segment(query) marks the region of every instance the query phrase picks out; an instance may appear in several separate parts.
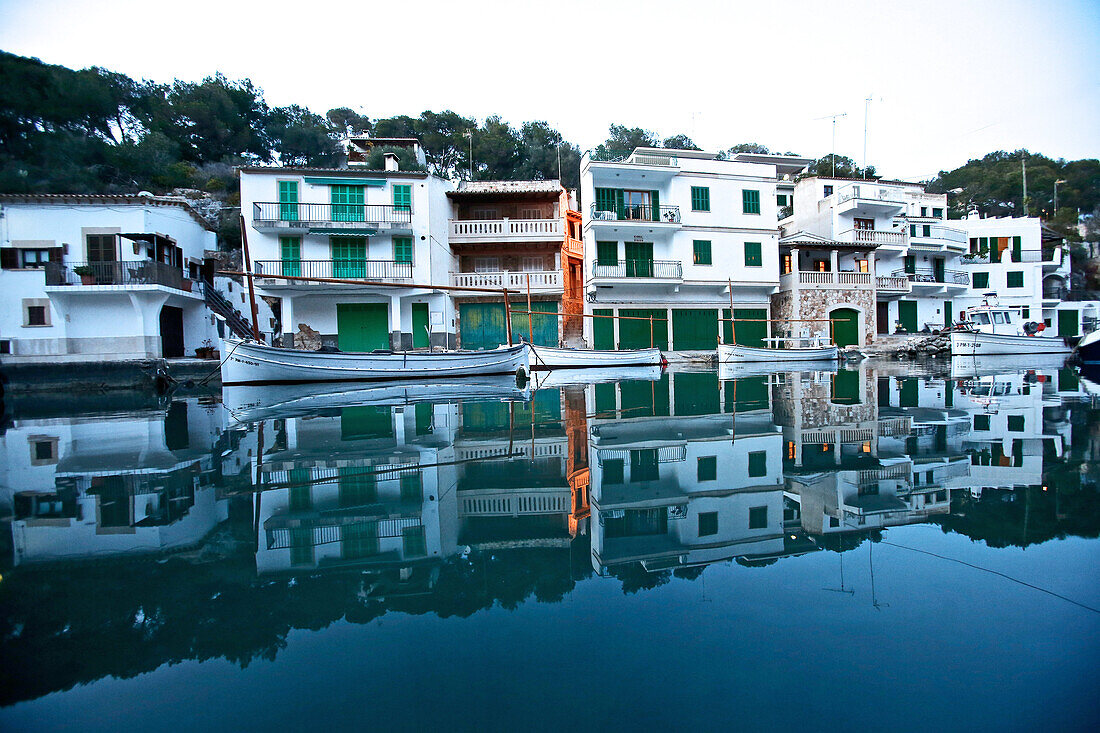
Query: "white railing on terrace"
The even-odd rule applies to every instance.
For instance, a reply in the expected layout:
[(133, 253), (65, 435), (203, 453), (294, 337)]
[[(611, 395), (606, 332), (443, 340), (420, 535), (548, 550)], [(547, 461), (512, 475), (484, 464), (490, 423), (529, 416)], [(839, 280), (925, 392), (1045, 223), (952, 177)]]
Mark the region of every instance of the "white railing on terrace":
[(572, 497), (568, 486), (560, 489), (550, 489), (528, 490), (517, 493), (488, 490), (475, 492), (463, 491), (459, 493), (460, 504), (459, 509), (459, 516), (508, 516), (569, 513), (572, 508)]
[(928, 235), (924, 233), (925, 229), (925, 225), (917, 224), (915, 235), (910, 232), (911, 237), (919, 238), (923, 239), (927, 238), (943, 240), (950, 243), (959, 244), (967, 244), (967, 233), (961, 230), (943, 226), (935, 225), (930, 225)]
[(800, 271), (796, 273), (787, 273), (781, 276), (781, 287), (789, 287), (793, 285), (797, 276), (798, 285), (812, 285), (828, 287), (848, 287), (871, 286), (873, 282), (871, 273), (863, 272), (836, 272)]
[(876, 285), (879, 290), (908, 292), (912, 289), (907, 277), (876, 276)]
[(896, 204), (900, 207), (904, 205), (900, 193), (884, 187), (876, 186), (872, 184), (855, 184), (844, 187), (837, 193), (837, 203), (843, 203), (854, 199), (878, 201)]
[(565, 241), (564, 249), (567, 255), (583, 258), (584, 250), (584, 244), (582, 240), (567, 237)]
[(466, 238), (489, 239), (507, 239), (511, 238), (549, 240), (557, 240), (563, 237), (562, 219), (558, 218), (548, 219), (511, 219), (506, 218), (490, 220), (451, 220), (449, 234), (452, 240), (460, 240)]
[(511, 290), (526, 290), (529, 280), (532, 291), (541, 291), (552, 290), (561, 291), (563, 287), (562, 274), (559, 269), (549, 271), (513, 271), (466, 273), (450, 272), (450, 284), (456, 287), (501, 288), (507, 288)]
[(858, 229), (854, 229), (839, 233), (839, 238), (843, 241), (851, 241), (855, 243), (864, 244), (905, 246), (907, 235), (905, 231), (893, 231)]

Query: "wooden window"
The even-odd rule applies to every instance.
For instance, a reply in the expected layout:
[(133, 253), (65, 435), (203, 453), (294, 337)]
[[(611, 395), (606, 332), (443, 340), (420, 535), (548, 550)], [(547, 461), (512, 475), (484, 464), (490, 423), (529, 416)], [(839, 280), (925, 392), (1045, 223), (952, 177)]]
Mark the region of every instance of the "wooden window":
[(519, 218), (524, 219), (537, 219), (548, 218), (542, 209), (535, 207), (525, 207), (519, 209)]
[(393, 245), (393, 253), (394, 261), (400, 263), (413, 263), (413, 241), (411, 237), (397, 236), (392, 237)]
[(1020, 288), (1024, 287), (1024, 273), (1021, 271), (1011, 271), (1007, 273), (1007, 287), (1012, 288)]
[(711, 241), (707, 240), (693, 240), (693, 247), (694, 265), (712, 265), (712, 254)]
[(746, 267), (762, 267), (762, 244), (758, 242), (744, 242), (744, 263)]
[(923, 225), (922, 230), (922, 236), (927, 238), (931, 236), (931, 225)]
[(759, 506), (749, 508), (749, 529), (764, 529), (768, 527), (767, 506)]
[(521, 259), (521, 271), (526, 272), (534, 272), (546, 270), (546, 258), (540, 255), (541, 256), (523, 256)]
[(50, 259), (49, 255), (50, 253), (49, 249), (23, 249), (18, 251), (20, 252), (20, 264), (22, 268), (42, 268)]
[(1021, 308), (1021, 319), (1027, 321), (1030, 317), (1030, 308), (1026, 306)]
[(494, 220), (500, 218), (496, 209), (487, 209), (481, 208), (472, 210), (472, 218), (475, 220)]
[(423, 500), (423, 494), (422, 477), (420, 471), (416, 470), (415, 472), (405, 473), (400, 476), (400, 501), (404, 504), (420, 504)]
[(903, 266), (905, 274), (915, 274), (916, 263), (916, 259), (915, 255), (907, 255), (903, 257)]
[(749, 477), (762, 477), (766, 475), (767, 471), (767, 455), (766, 451), (756, 451), (748, 453), (748, 473)]
[(710, 206), (709, 187), (691, 186), (691, 206), (693, 211), (699, 211), (706, 212), (710, 211)]
[(279, 236), (282, 267), (282, 274), (286, 276), (301, 276), (301, 237), (297, 236)]
[(943, 208), (933, 208), (933, 217), (939, 219), (943, 218)]
[(330, 237), (333, 265), (333, 276), (338, 277), (366, 277), (366, 269), (367, 241), (365, 237)]
[(743, 200), (743, 213), (748, 214), (760, 214), (760, 197), (759, 190), (746, 190), (742, 190)]
[(973, 275), (973, 289), (985, 289), (989, 287), (989, 272), (975, 272)]
[(116, 235), (112, 234), (89, 234), (87, 237), (87, 244), (88, 262), (112, 262), (116, 261)]
[(706, 456), (698, 458), (697, 465), (697, 481), (713, 481), (717, 479), (716, 456)]
[(698, 515), (698, 536), (702, 537), (716, 535), (718, 532), (718, 512), (705, 512)]
[(826, 197), (833, 195), (834, 187), (831, 185), (825, 185), (823, 188), (823, 196)]
[(1022, 262), (1022, 238), (1019, 236), (1012, 236), (1012, 260), (1015, 262)]
[(916, 237), (918, 236), (917, 231), (917, 225), (913, 224), (909, 225), (910, 237)]
[[(603, 484), (625, 484), (624, 459), (610, 459), (603, 462)], [(613, 384), (608, 386), (614, 388)], [(597, 385), (598, 387), (604, 385)]]
[(618, 259), (618, 242), (597, 241), (597, 265), (606, 266), (613, 266), (617, 265)]
[(402, 528), (403, 552), (403, 557), (407, 559), (417, 557), (422, 557), (426, 555), (426, 536), (424, 526), (416, 526)]
[(979, 246), (978, 242), (978, 238), (969, 238), (970, 253), (977, 253)]
[(777, 206), (782, 207), (786, 207), (788, 202), (787, 199), (788, 199), (787, 195), (781, 194), (777, 194)]
[(791, 253), (787, 252), (782, 255), (782, 274), (788, 274), (792, 272), (793, 264), (793, 259)]
[(855, 259), (856, 267), (857, 272), (865, 273), (869, 273), (869, 261), (865, 259)]
[(393, 187), (393, 203), (395, 211), (411, 211), (411, 185), (407, 184), (395, 184)]
[(496, 272), (500, 272), (499, 258), (495, 257), (476, 257), (474, 260), (474, 271), (478, 273)]
[(854, 224), (854, 228), (858, 230), (875, 230), (874, 219), (862, 218), (854, 218), (853, 222)]
[(22, 300), (23, 310), (23, 327), (30, 327), (51, 326), (49, 300), (45, 298), (30, 298)]

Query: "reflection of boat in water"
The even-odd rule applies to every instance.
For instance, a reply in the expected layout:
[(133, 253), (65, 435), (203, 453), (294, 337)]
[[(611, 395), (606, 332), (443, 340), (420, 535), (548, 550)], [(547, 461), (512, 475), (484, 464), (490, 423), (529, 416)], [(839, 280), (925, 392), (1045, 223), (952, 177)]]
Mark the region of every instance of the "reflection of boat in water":
[(985, 376), (993, 376), (1003, 374), (1014, 374), (1028, 371), (1055, 372), (1065, 366), (1067, 354), (1029, 354), (1026, 359), (1021, 359), (1019, 355), (998, 354), (981, 356), (952, 356), (950, 362), (952, 379)]
[(780, 372), (835, 373), (839, 370), (838, 361), (797, 362), (785, 362), (779, 367), (773, 364), (760, 362), (728, 363), (720, 362), (718, 366), (719, 379), (725, 381), (742, 377), (768, 375)]
[(492, 400), (525, 401), (530, 398), (530, 389), (518, 387), (515, 378), (510, 375), (502, 375), (419, 381), (408, 383), (395, 381), (369, 384), (355, 383), (248, 386), (240, 385), (223, 388), (223, 402), (230, 415), (240, 424), (268, 419), (316, 415), (331, 410), (354, 406), (383, 405), (397, 406), (420, 403), (437, 403), (467, 400)]
[(545, 346), (531, 346), (530, 367), (535, 370), (566, 368), (633, 367), (661, 366), (665, 361), (659, 348), (648, 348), (629, 350), (595, 350), (560, 348)]
[(274, 347), (253, 341), (225, 339), (222, 352), (228, 354), (221, 366), (222, 385), (261, 384), (284, 384), (397, 379), (448, 378), (484, 375), (515, 374), (520, 370), (528, 371), (528, 348), (525, 344), (482, 351), (338, 352), (331, 353)]
[(995, 294), (989, 293), (981, 305), (967, 308), (965, 312), (964, 330), (950, 332), (950, 352), (952, 356), (1026, 355), (1039, 354), (1068, 354), (1072, 351), (1063, 338), (1038, 336), (1046, 327), (1041, 323), (1020, 323), (1014, 320), (1015, 315), (1009, 307), (998, 304)]
[(642, 367), (631, 366), (629, 367), (615, 367), (537, 371), (533, 372), (532, 377), (535, 389), (554, 388), (576, 385), (616, 382), (628, 380), (645, 381), (660, 381), (664, 370), (659, 366)]

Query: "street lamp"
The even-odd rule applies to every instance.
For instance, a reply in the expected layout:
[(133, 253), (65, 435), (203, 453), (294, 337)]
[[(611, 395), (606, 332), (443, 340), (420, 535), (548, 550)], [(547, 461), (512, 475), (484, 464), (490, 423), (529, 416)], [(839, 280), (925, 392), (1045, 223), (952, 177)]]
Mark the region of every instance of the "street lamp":
[(1057, 214), (1058, 205), (1057, 188), (1059, 184), (1064, 184), (1067, 182), (1064, 180), (1056, 180), (1054, 183), (1054, 214)]

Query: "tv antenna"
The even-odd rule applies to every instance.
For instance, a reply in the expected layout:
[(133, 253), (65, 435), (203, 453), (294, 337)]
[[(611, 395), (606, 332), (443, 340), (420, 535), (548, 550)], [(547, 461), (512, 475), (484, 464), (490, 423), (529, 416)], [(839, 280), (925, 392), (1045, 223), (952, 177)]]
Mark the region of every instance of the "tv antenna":
[(839, 114), (828, 115), (817, 118), (815, 118), (815, 121), (831, 119), (832, 123), (832, 150), (831, 154), (832, 166), (831, 176), (835, 177), (835, 145), (836, 129), (837, 119), (847, 117), (847, 113), (837, 113)]

